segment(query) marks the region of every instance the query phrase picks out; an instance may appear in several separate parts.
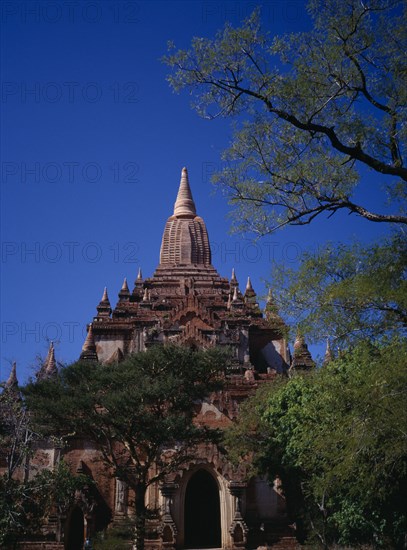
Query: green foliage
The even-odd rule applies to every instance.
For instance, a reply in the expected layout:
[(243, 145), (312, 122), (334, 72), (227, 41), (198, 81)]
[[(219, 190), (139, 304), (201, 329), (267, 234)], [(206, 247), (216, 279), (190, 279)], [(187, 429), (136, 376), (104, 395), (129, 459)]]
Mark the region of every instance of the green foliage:
[[(406, 4), (398, 0), (371, 0), (367, 3), (356, 0), (311, 0), (308, 10), (315, 24), (310, 32), (271, 37), (262, 29), (259, 12), (255, 11), (240, 28), (234, 29), (229, 23), (213, 38), (194, 38), (190, 49), (176, 51), (170, 44), (170, 52), (164, 60), (172, 70), (169, 81), (175, 91), (188, 89), (194, 97), (194, 107), (204, 117), (237, 117), (238, 122), (231, 147), (224, 153), (225, 169), (215, 176), (215, 181), (225, 189), (234, 207), (237, 229), (263, 234), (288, 224), (306, 224), (322, 213), (330, 215), (341, 209), (355, 213), (371, 221), (407, 223), (402, 201), (406, 196), (407, 171), (404, 165), (406, 127), (404, 123), (406, 114), (405, 59), (406, 39), (403, 14)], [(394, 209), (393, 214), (371, 212), (353, 199), (363, 165), (382, 176)]]
[[(354, 546), (365, 543), (385, 548), (401, 548), (406, 527), (407, 449), (406, 427), (407, 423), (407, 344), (396, 339), (386, 345), (377, 346), (364, 342), (312, 375), (294, 377), (277, 385), (270, 385), (245, 405), (241, 421), (229, 433), (229, 445), (238, 447), (234, 452), (235, 459), (253, 452), (255, 465), (259, 471), (268, 473), (271, 478), (277, 475), (281, 477), (288, 498), (302, 496), (303, 509), (293, 509), (294, 516), (305, 518), (309, 529), (326, 547), (335, 543)], [(249, 410), (252, 418), (248, 425), (244, 415)]]
[[(217, 350), (198, 352), (174, 346), (155, 346), (146, 352), (133, 355), (113, 368), (109, 365), (91, 364), (87, 362), (79, 362), (62, 369), (58, 378), (30, 384), (25, 389), (27, 402), (36, 419), (37, 424), (50, 433), (66, 437), (74, 435), (88, 437), (100, 446), (108, 462), (120, 477), (126, 475), (124, 461), (130, 458), (136, 478), (144, 483), (157, 481), (146, 477), (147, 471), (154, 462), (164, 469), (161, 477), (180, 460), (184, 460), (186, 445), (192, 445), (208, 435), (206, 430), (194, 425), (192, 421), (195, 414), (195, 403), (222, 385), (221, 376), (227, 360), (224, 354)], [(165, 447), (180, 447), (168, 463), (164, 451)], [(127, 472), (131, 486), (135, 482)], [(113, 449), (112, 442), (120, 443)]]
[(29, 480), (22, 481), (4, 476), (0, 478), (0, 544), (5, 547), (22, 538), (38, 534), (43, 521), (55, 510), (65, 514), (74, 502), (76, 492), (86, 490), (92, 482), (85, 475), (72, 475), (67, 465), (61, 460), (53, 470), (44, 469)]
[(62, 460), (57, 463), (53, 470), (45, 469), (40, 472), (35, 478), (37, 483), (44, 493), (44, 498), (47, 499), (47, 508), (56, 507), (59, 513), (64, 514), (71, 508), (75, 500), (76, 495), (81, 492), (87, 495), (89, 501), (91, 498), (91, 493), (95, 483), (90, 477), (84, 474), (72, 474), (67, 464)]
[(315, 254), (305, 253), (298, 269), (287, 268), (282, 264), (274, 265), (273, 278), (274, 295), (279, 306), (280, 312), (289, 322), (301, 324), (301, 330), (315, 341), (329, 337), (338, 345), (365, 338), (378, 339), (394, 334), (404, 334), (407, 324), (407, 240), (403, 234), (397, 234), (378, 243), (365, 247), (358, 243), (351, 245), (340, 245), (328, 244), (320, 248)]
[(137, 548), (143, 548), (146, 511), (145, 504), (145, 493), (149, 485), (158, 481), (194, 456), (195, 445), (203, 441), (217, 440), (218, 432), (196, 425), (193, 421), (197, 411), (197, 403), (205, 398), (211, 392), (221, 388), (228, 357), (225, 353), (216, 349), (197, 351), (177, 346), (154, 346), (145, 352), (130, 356), (116, 366), (79, 362), (62, 369), (57, 378), (30, 384), (24, 389), (29, 409), (43, 432), (60, 436), (63, 440), (73, 436), (86, 438), (96, 443), (105, 461), (112, 469), (112, 474), (128, 483), (135, 491)]
[(120, 526), (109, 528), (106, 532), (98, 533), (92, 543), (94, 550), (129, 550), (133, 547), (131, 542), (134, 532), (134, 521), (128, 519), (121, 521)]

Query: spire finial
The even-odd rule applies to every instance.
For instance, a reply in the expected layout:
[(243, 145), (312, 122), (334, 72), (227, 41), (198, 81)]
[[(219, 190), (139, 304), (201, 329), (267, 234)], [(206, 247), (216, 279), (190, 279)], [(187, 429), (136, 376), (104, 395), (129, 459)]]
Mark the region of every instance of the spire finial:
[(109, 317), (111, 313), (110, 301), (109, 300), (107, 291), (107, 287), (105, 287), (104, 290), (102, 298), (98, 306), (97, 307), (98, 317)]
[(278, 312), (277, 304), (276, 304), (271, 287), (269, 287), (264, 312), (267, 320), (275, 325), (275, 324), (280, 325), (284, 324)]
[(5, 388), (8, 389), (13, 389), (17, 387), (18, 383), (16, 371), (16, 363), (15, 360), (12, 364), (12, 368), (8, 379), (6, 383), (5, 384)]
[(104, 287), (104, 290), (103, 295), (101, 301), (102, 302), (109, 302), (110, 304), (107, 291), (107, 287)]
[(53, 376), (53, 375), (57, 373), (57, 369), (55, 357), (55, 351), (54, 346), (52, 341), (51, 341), (49, 350), (48, 355), (48, 360), (46, 364), (45, 365), (45, 373), (47, 377)]
[(141, 268), (139, 267), (136, 279), (135, 278), (134, 285), (133, 294), (137, 296), (139, 296), (143, 291), (143, 277)]
[(52, 351), (54, 347), (53, 341), (51, 339), (49, 346), (48, 352), (43, 364), (43, 369), (46, 369), (46, 367), (48, 364), (50, 360)]
[(294, 345), (294, 355), (291, 367), (294, 371), (297, 370), (308, 370), (315, 367), (315, 364), (313, 360), (310, 352), (306, 343), (303, 335), (298, 328), (297, 333)]
[(55, 357), (55, 351), (53, 341), (50, 341), (48, 352), (45, 360), (36, 374), (37, 380), (42, 380), (50, 378), (57, 374), (57, 367)]
[(196, 208), (194, 202), (189, 184), (188, 173), (186, 167), (182, 168), (180, 184), (176, 201), (174, 207), (174, 216), (187, 216), (196, 217)]
[(258, 307), (258, 305), (256, 301), (256, 293), (253, 288), (250, 277), (250, 275), (247, 280), (247, 282), (244, 295), (245, 302), (250, 306), (254, 306)]
[(127, 278), (125, 276), (121, 290), (127, 292), (129, 292), (129, 290), (127, 282)]
[(130, 294), (130, 293), (127, 282), (127, 278), (125, 277), (120, 291), (118, 295), (119, 296), (119, 300), (120, 302), (127, 301), (129, 300)]
[(98, 361), (97, 353), (96, 350), (96, 346), (93, 333), (93, 326), (91, 322), (88, 327), (88, 330), (86, 338), (82, 348), (82, 351), (79, 359), (83, 360)]
[(84, 343), (82, 347), (82, 351), (85, 351), (96, 350), (93, 333), (93, 327), (92, 323), (90, 323), (88, 329), (87, 335)]
[(235, 268), (232, 268), (231, 282), (237, 282), (237, 280), (235, 272)]
[(93, 338), (93, 332), (92, 323), (89, 323), (88, 334), (87, 334), (84, 342), (82, 347), (82, 351), (87, 351), (91, 349), (96, 349), (95, 344), (95, 342)]

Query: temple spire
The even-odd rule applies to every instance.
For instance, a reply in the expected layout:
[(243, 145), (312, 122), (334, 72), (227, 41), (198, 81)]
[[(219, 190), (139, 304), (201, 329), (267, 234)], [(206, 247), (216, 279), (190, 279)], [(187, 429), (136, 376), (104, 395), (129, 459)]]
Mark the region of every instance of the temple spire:
[(184, 167), (181, 173), (181, 179), (177, 197), (174, 207), (174, 216), (181, 217), (187, 216), (196, 217), (196, 209), (195, 205), (190, 188), (187, 169)]
[(139, 267), (136, 279), (134, 282), (133, 295), (137, 297), (137, 298), (141, 298), (143, 293), (143, 277), (141, 268)]
[(237, 285), (233, 287), (233, 294), (231, 304), (231, 309), (241, 309), (245, 306), (244, 305), (243, 297)]
[(105, 287), (104, 290), (102, 298), (98, 306), (97, 307), (98, 317), (109, 317), (111, 313), (111, 308), (109, 298), (108, 299), (107, 287)]
[(129, 288), (127, 282), (127, 278), (125, 277), (120, 291), (118, 295), (119, 297), (119, 301), (128, 301), (130, 296), (130, 293)]
[(96, 350), (96, 346), (93, 333), (93, 327), (91, 322), (88, 328), (88, 332), (85, 341), (83, 345), (82, 350), (80, 357), (81, 360), (94, 361), (98, 361), (97, 351)]
[(54, 347), (53, 342), (51, 342), (48, 356), (48, 360), (46, 364), (45, 365), (45, 373), (47, 377), (51, 377), (57, 373), (57, 367), (55, 357), (55, 351)]
[(110, 304), (107, 291), (107, 287), (104, 287), (104, 290), (103, 295), (101, 301), (102, 302), (109, 302), (109, 304)]
[(327, 338), (326, 349), (324, 358), (323, 363), (324, 366), (331, 362), (333, 359), (333, 355), (332, 350), (330, 344), (329, 338)]
[(315, 367), (315, 363), (312, 358), (311, 354), (306, 343), (303, 335), (298, 330), (294, 345), (294, 355), (291, 367), (293, 371), (308, 371)]
[(51, 355), (51, 353), (54, 347), (53, 341), (51, 341), (48, 350), (47, 355), (43, 363), (43, 367), (45, 367), (49, 362)]
[(265, 310), (264, 309), (266, 319), (274, 324), (279, 324), (277, 325), (283, 324), (282, 318), (279, 316), (277, 305), (274, 299), (271, 287), (269, 287), (266, 303)]
[(186, 168), (183, 168), (177, 198), (175, 202), (173, 215), (168, 218), (165, 226), (161, 245), (159, 269), (164, 268), (183, 268), (186, 266), (203, 266), (212, 270), (211, 261), (211, 253), (208, 234), (205, 224), (202, 218), (196, 215), (196, 210), (188, 180), (188, 174)]
[(250, 277), (250, 275), (247, 280), (244, 297), (246, 302), (250, 305), (257, 305), (256, 300), (256, 293), (253, 288)]
[(46, 358), (44, 362), (37, 373), (36, 376), (38, 380), (42, 380), (50, 378), (57, 374), (57, 367), (55, 357), (55, 351), (53, 342), (51, 340), (48, 352)]
[(129, 290), (127, 282), (127, 278), (125, 276), (121, 290), (127, 292), (129, 292)]
[[(18, 382), (16, 370), (16, 363), (14, 360), (12, 367), (9, 377), (7, 381), (0, 385), (4, 388), (2, 396), (6, 396), (6, 395), (10, 398), (15, 401), (21, 401), (21, 394), (18, 387)], [(8, 400), (2, 402), (2, 406), (6, 405)], [(3, 413), (7, 414), (6, 410), (3, 409)], [(14, 414), (13, 413), (10, 409), (10, 414)]]
[(235, 269), (236, 268), (232, 268), (232, 272), (230, 282), (230, 287), (232, 294), (234, 290), (236, 288), (238, 288), (239, 284), (236, 276)]
[(14, 361), (12, 365), (12, 368), (8, 379), (5, 384), (5, 389), (10, 389), (8, 390), (16, 389), (18, 385), (18, 383), (16, 371), (16, 362)]

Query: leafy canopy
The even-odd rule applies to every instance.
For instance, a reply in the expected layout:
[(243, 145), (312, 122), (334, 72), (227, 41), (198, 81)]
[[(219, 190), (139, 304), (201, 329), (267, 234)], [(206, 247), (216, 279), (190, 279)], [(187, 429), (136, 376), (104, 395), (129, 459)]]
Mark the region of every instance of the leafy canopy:
[[(191, 93), (198, 113), (206, 117), (237, 117), (238, 123), (231, 146), (223, 153), (226, 166), (214, 179), (226, 190), (233, 204), (237, 228), (262, 235), (288, 224), (307, 224), (322, 213), (332, 214), (341, 209), (375, 222), (407, 223), (402, 201), (406, 196), (407, 170), (404, 165), (406, 130), (405, 120), (406, 110), (406, 36), (404, 27), (406, 4), (398, 0), (310, 0), (308, 8), (314, 27), (308, 32), (272, 37), (262, 29), (259, 12), (255, 11), (237, 30), (227, 23), (214, 39), (194, 38), (189, 50), (174, 50), (173, 44), (164, 60), (172, 69), (169, 80), (174, 90), (188, 89)], [(373, 212), (353, 198), (363, 170), (375, 187), (384, 186), (389, 199), (393, 201), (393, 212)]]
[(308, 334), (309, 338), (318, 341), (329, 337), (336, 346), (348, 345), (360, 339), (378, 340), (393, 334), (405, 334), (407, 323), (407, 240), (401, 232), (369, 246), (363, 246), (359, 243), (347, 245), (330, 243), (320, 247), (316, 254), (304, 253), (301, 263), (297, 269), (288, 268), (282, 264), (275, 265), (273, 271), (274, 296), (284, 317), (293, 324), (300, 323), (302, 332)]
[(277, 385), (269, 385), (245, 404), (238, 424), (230, 430), (229, 443), (235, 460), (242, 460), (252, 453), (255, 466), (261, 473), (268, 473), (271, 479), (277, 475), (281, 476), (288, 500), (293, 495), (293, 485), (302, 496), (303, 510), (295, 510), (297, 516), (305, 516), (309, 530), (319, 538), (326, 547), (335, 543), (353, 545), (368, 543), (387, 548), (399, 547), (402, 543), (407, 524), (405, 515), (407, 476), (406, 402), (407, 398), (407, 344), (396, 338), (384, 345), (375, 346), (366, 341), (312, 375), (294, 377)]
[[(193, 446), (209, 436), (207, 430), (194, 424), (193, 420), (197, 410), (197, 403), (222, 385), (221, 379), (227, 360), (226, 355), (218, 350), (194, 351), (175, 346), (155, 346), (145, 352), (130, 356), (115, 366), (84, 362), (79, 362), (62, 369), (58, 378), (28, 385), (25, 390), (29, 407), (35, 416), (36, 422), (50, 433), (64, 438), (75, 437), (87, 437), (99, 446), (107, 463), (112, 467), (115, 475), (126, 481), (133, 487), (146, 486), (162, 478), (186, 460)], [(150, 470), (153, 465), (157, 466), (157, 472), (152, 475)]]
[(65, 463), (60, 460), (53, 470), (45, 469), (41, 471), (28, 480), (22, 481), (12, 478), (8, 479), (6, 475), (0, 477), (0, 543), (2, 548), (10, 546), (24, 537), (37, 536), (41, 533), (41, 527), (46, 519), (57, 509), (59, 514), (66, 514), (75, 502), (78, 491), (86, 491), (93, 482), (85, 475), (81, 474), (73, 475)]
[(217, 432), (195, 424), (194, 418), (199, 409), (199, 403), (212, 392), (222, 387), (222, 381), (229, 357), (221, 350), (196, 351), (176, 346), (160, 346), (156, 345), (144, 352), (130, 356), (115, 366), (84, 362), (75, 363), (61, 370), (58, 377), (28, 385), (25, 389), (27, 401), (38, 425), (48, 433), (66, 439), (74, 437), (89, 439), (96, 444), (113, 475), (126, 482), (135, 492), (135, 542), (138, 550), (143, 550), (144, 546), (147, 511), (145, 503), (145, 497), (148, 486), (161, 480), (169, 473), (175, 471), (193, 457), (196, 445), (204, 441), (217, 440)]

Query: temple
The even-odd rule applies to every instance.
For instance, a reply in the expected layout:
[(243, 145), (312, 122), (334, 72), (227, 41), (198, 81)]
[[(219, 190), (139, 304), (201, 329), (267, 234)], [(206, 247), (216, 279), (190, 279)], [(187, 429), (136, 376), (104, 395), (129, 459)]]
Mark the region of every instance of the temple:
[[(171, 342), (195, 347), (230, 346), (234, 347), (236, 372), (244, 376), (246, 371), (261, 374), (272, 374), (286, 372), (290, 366), (282, 320), (276, 315), (262, 314), (250, 278), (242, 293), (234, 271), (230, 280), (220, 276), (212, 264), (208, 234), (204, 220), (197, 215), (189, 183), (187, 169), (183, 167), (179, 189), (172, 214), (166, 222), (162, 239), (159, 264), (152, 277), (144, 279), (140, 270), (130, 293), (126, 279), (118, 295), (118, 301), (113, 311), (105, 288), (90, 330), (92, 335), (85, 343), (82, 357), (88, 356), (90, 344), (94, 360), (94, 352), (100, 362), (114, 362), (130, 353), (144, 351), (150, 344)], [(272, 309), (268, 303), (268, 311)]]
[[(183, 168), (178, 192), (172, 213), (165, 223), (157, 268), (151, 277), (144, 278), (140, 269), (131, 292), (126, 279), (119, 290), (117, 303), (113, 308), (106, 287), (90, 323), (80, 356), (82, 360), (110, 364), (112, 369), (129, 354), (143, 352), (151, 345), (173, 343), (198, 349), (224, 345), (232, 349), (233, 359), (224, 390), (202, 403), (197, 421), (212, 427), (226, 428), (239, 416), (239, 404), (261, 384), (292, 372), (313, 369), (314, 363), (302, 336), (297, 337), (292, 360), (286, 338), (286, 326), (277, 311), (271, 291), (263, 312), (250, 279), (241, 289), (234, 269), (230, 279), (221, 276), (212, 264), (208, 233), (204, 220), (198, 216), (190, 187), (187, 168)], [(272, 484), (261, 478), (248, 475), (249, 467), (234, 468), (215, 444), (201, 445), (194, 459), (159, 486), (150, 487), (148, 494), (149, 509), (162, 511), (147, 526), (146, 549), (218, 548), (227, 549), (252, 548), (267, 545), (277, 548), (296, 548), (295, 536), (289, 524), (286, 501), (277, 478)], [(74, 550), (85, 535), (91, 538), (98, 529), (106, 528), (108, 524), (119, 525), (134, 514), (130, 504), (134, 497), (123, 481), (106, 477), (103, 473), (103, 463), (96, 447), (77, 438), (66, 450), (42, 447), (43, 464), (50, 468), (62, 454), (74, 470), (88, 473), (97, 482), (99, 505), (88, 505), (85, 498), (79, 499), (75, 508), (49, 526), (62, 548)], [(52, 376), (57, 371), (53, 345), (38, 376)], [(9, 386), (13, 386), (16, 374), (14, 369)]]

